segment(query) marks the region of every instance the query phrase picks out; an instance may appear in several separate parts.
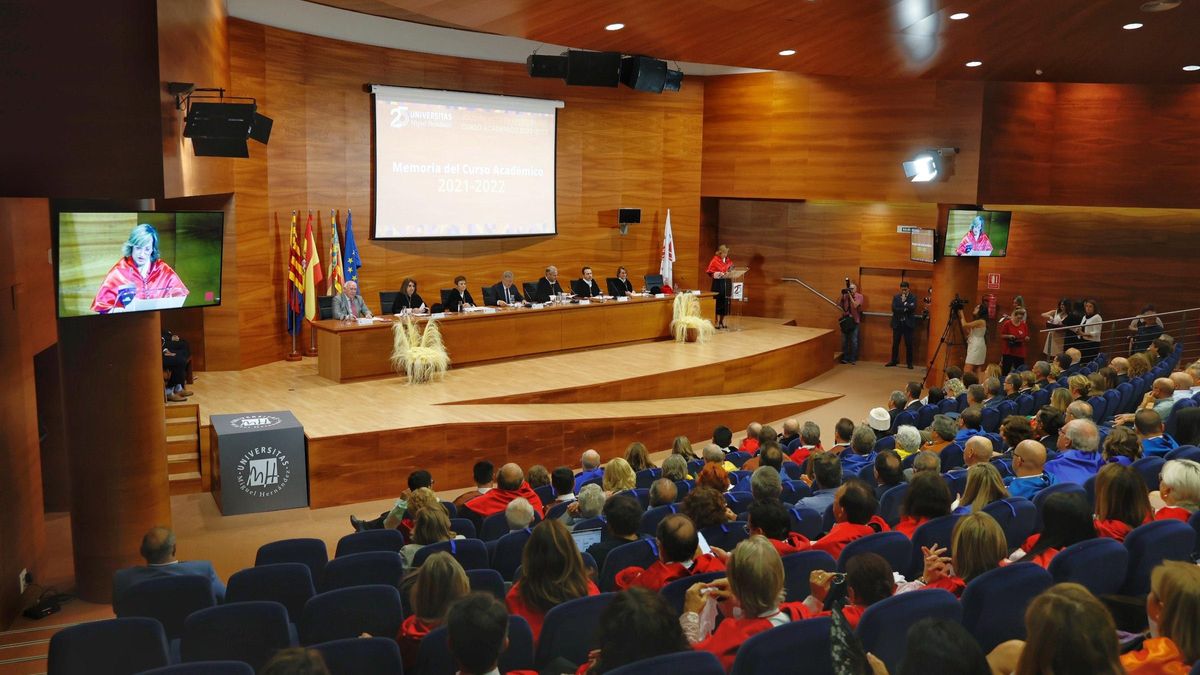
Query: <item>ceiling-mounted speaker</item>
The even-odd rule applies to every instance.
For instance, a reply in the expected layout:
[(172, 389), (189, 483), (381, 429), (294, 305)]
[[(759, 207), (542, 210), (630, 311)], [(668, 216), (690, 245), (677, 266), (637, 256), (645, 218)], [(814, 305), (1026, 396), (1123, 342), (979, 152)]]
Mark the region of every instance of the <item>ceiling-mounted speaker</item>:
[(683, 72), (679, 70), (668, 70), (666, 73), (666, 77), (664, 86), (664, 90), (678, 92), (681, 88), (681, 84), (684, 78)]
[(567, 85), (610, 87), (617, 87), (620, 81), (621, 61), (621, 54), (617, 52), (597, 52), (570, 50), (567, 53), (567, 66), (566, 81)]
[(568, 59), (564, 56), (556, 56), (532, 54), (528, 57), (526, 62), (529, 76), (537, 78), (550, 78), (565, 79), (567, 75)]
[(656, 93), (661, 93), (665, 86), (667, 74), (667, 65), (665, 61), (644, 56), (630, 56), (622, 59), (620, 73), (621, 82), (632, 89)]

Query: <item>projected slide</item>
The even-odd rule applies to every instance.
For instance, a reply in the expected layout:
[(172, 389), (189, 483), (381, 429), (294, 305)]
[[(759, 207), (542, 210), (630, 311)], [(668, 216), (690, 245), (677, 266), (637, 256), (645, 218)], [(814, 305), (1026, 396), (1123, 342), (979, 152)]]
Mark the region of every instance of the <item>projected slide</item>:
[(555, 153), (556, 109), (563, 105), (557, 101), (375, 85), (373, 89), (375, 121), (375, 200), (374, 237), (384, 239), (495, 237), (555, 234)]

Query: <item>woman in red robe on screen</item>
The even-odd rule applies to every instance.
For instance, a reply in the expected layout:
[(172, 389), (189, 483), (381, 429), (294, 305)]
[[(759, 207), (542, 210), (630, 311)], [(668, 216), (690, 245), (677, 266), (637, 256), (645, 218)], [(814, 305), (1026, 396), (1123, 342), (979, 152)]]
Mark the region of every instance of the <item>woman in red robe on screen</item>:
[(717, 293), (716, 304), (717, 323), (716, 328), (725, 328), (724, 318), (728, 313), (729, 298), (732, 288), (731, 280), (726, 277), (733, 265), (729, 257), (729, 247), (721, 244), (707, 267), (706, 272), (713, 279), (711, 290)]
[(139, 224), (131, 232), (123, 247), (123, 256), (109, 271), (90, 308), (97, 313), (108, 313), (114, 311), (123, 311), (133, 299), (156, 299), (187, 296), (189, 291), (172, 268), (160, 258), (157, 229), (147, 224)]
[(983, 230), (984, 220), (982, 215), (976, 215), (973, 219), (969, 230), (964, 236), (956, 250), (956, 256), (989, 256), (993, 250), (992, 245), (987, 235)]

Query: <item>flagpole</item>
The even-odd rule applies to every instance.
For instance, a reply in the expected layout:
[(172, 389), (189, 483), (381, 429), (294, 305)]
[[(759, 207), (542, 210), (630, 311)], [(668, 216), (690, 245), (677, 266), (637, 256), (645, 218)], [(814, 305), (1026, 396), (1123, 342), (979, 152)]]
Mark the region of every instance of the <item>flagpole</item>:
[[(314, 321), (308, 321), (309, 335), (309, 345), (305, 352), (305, 356), (313, 357), (318, 355), (316, 340), (316, 332), (313, 325)], [(316, 234), (314, 232), (312, 244), (315, 251), (316, 248)], [(306, 293), (311, 292), (315, 292), (315, 289), (309, 289), (306, 282)], [(312, 213), (313, 211), (309, 210), (309, 218), (311, 223)], [(320, 321), (319, 308), (316, 319)], [(306, 231), (306, 239), (307, 237), (307, 229)], [(316, 285), (314, 278), (314, 286)]]
[[(285, 361), (298, 361), (302, 360), (302, 355), (298, 348), (297, 335), (297, 331), (292, 331), (291, 323), (297, 319), (289, 310), (288, 319), (289, 323), (288, 330), (291, 340), (291, 350), (285, 357)], [(293, 286), (289, 280), (285, 297), (285, 303), (290, 309), (291, 303), (291, 295), (294, 291)], [(297, 210), (292, 210), (292, 229), (294, 230)], [(291, 251), (289, 248), (289, 270), (290, 268), (290, 259)], [(290, 234), (295, 235), (293, 230)], [(292, 241), (290, 237), (289, 241)]]

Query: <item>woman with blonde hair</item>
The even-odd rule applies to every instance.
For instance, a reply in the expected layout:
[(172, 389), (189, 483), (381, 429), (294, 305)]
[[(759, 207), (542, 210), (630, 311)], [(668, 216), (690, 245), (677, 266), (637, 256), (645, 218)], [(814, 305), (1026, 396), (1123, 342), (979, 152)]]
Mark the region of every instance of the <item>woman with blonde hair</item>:
[(614, 458), (605, 465), (602, 481), (603, 492), (608, 496), (627, 490), (632, 490), (635, 486), (636, 480), (634, 471), (626, 460), (622, 458)]
[(651, 461), (646, 446), (640, 442), (636, 441), (628, 446), (624, 456), (625, 461), (627, 462), (635, 473), (643, 470), (657, 468), (655, 464)]
[(966, 388), (963, 382), (960, 378), (952, 378), (945, 381), (942, 386), (946, 398), (955, 398), (961, 394), (965, 393)]
[(411, 537), (414, 524), (420, 511), (431, 506), (437, 506), (444, 511), (436, 494), (429, 487), (422, 487), (412, 491), (407, 500), (406, 510), (398, 514), (398, 509), (394, 509), (388, 515), (384, 522), (384, 529), (399, 529), (404, 535), (406, 539)]
[(672, 455), (682, 456), (687, 461), (695, 460), (701, 458), (696, 454), (687, 436), (676, 436), (673, 442)]
[(1037, 378), (1036, 374), (1031, 370), (1026, 370), (1018, 372), (1022, 382), (1021, 383), (1020, 393), (1032, 393), (1038, 391), (1039, 389), (1036, 378)]
[[(725, 577), (708, 583), (698, 582), (689, 587), (684, 600), (684, 613), (680, 621), (687, 639), (695, 650), (712, 652), (727, 670), (731, 669), (739, 646), (752, 636), (779, 625), (809, 618), (812, 612), (801, 602), (783, 603), (785, 576), (781, 556), (764, 536), (756, 535), (740, 543), (728, 557)], [(715, 602), (725, 618), (712, 633), (705, 633), (700, 616), (708, 602)]]
[(1065, 414), (1066, 410), (1073, 401), (1071, 393), (1066, 387), (1057, 387), (1052, 391), (1049, 404), (1060, 412)]
[(406, 668), (415, 668), (417, 656), (421, 640), (444, 622), (451, 604), (470, 593), (470, 585), (466, 574), (459, 562), (446, 552), (439, 552), (429, 556), (416, 574), (410, 595), (413, 614), (404, 620), (397, 638)]
[(543, 521), (534, 527), (522, 553), (522, 578), (513, 585), (507, 594), (506, 601), (510, 613), (523, 617), (529, 624), (536, 642), (540, 634), (546, 614), (552, 608), (569, 600), (599, 594), (599, 589), (590, 578), (570, 532), (562, 522), (552, 519)]
[(419, 512), (412, 530), (412, 535), (409, 543), (402, 547), (400, 552), (406, 569), (411, 568), (417, 552), (424, 546), (451, 540), (464, 538), (451, 530), (451, 524), (448, 514), (444, 508), (425, 508)]
[(1149, 358), (1145, 352), (1138, 352), (1128, 357), (1127, 375), (1131, 379), (1147, 374), (1151, 368), (1151, 363)]
[(963, 514), (975, 512), (981, 512), (984, 507), (995, 501), (1008, 498), (1009, 494), (1004, 484), (1003, 479), (996, 467), (989, 463), (983, 463), (972, 466), (967, 472), (967, 482), (954, 513)]
[(924, 572), (920, 580), (905, 585), (901, 590), (908, 591), (923, 588), (940, 588), (959, 596), (971, 580), (986, 572), (997, 568), (1009, 552), (1004, 532), (995, 519), (985, 512), (979, 511), (960, 518), (953, 529), (950, 545), (951, 556), (946, 557), (947, 547), (922, 547), (924, 558)]
[(1122, 675), (1126, 672), (1121, 665), (1116, 629), (1112, 618), (1105, 606), (1083, 586), (1073, 583), (1059, 583), (1033, 599), (1025, 613), (1026, 641), (1012, 640), (999, 645), (987, 658), (993, 672), (1020, 675)]
[(1189, 673), (1192, 664), (1200, 659), (1200, 623), (1196, 620), (1200, 615), (1200, 568), (1193, 564), (1177, 561), (1166, 561), (1152, 571), (1151, 588), (1146, 600), (1146, 609), (1150, 627), (1150, 638), (1145, 641), (1141, 650), (1124, 654), (1119, 660), (1127, 673), (1135, 674), (1168, 673)]
[(1069, 390), (1072, 400), (1081, 400), (1086, 401), (1090, 394), (1091, 388), (1091, 381), (1088, 376), (1080, 374), (1069, 376), (1067, 389)]
[(681, 455), (670, 455), (664, 461), (662, 467), (662, 477), (672, 481), (686, 480), (689, 478), (686, 460)]
[(1118, 426), (1113, 428), (1104, 441), (1102, 451), (1105, 463), (1116, 463), (1127, 466), (1142, 457), (1142, 448), (1135, 432), (1128, 427)]

